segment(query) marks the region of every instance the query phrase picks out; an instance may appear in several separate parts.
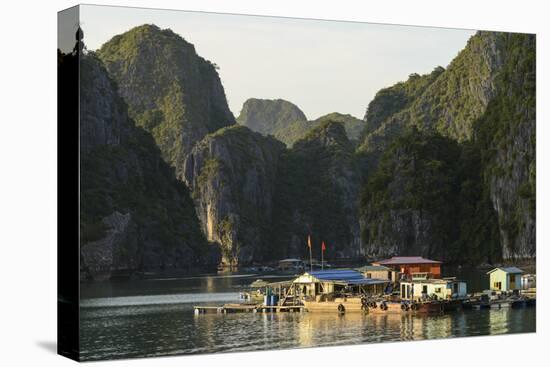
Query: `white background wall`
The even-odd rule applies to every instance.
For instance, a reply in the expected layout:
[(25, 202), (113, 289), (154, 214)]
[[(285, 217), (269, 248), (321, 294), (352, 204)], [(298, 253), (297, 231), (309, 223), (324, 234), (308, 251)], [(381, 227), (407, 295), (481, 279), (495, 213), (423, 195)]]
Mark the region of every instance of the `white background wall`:
[[(0, 115), (0, 247), (0, 366), (34, 365), (40, 366), (69, 365), (75, 363), (55, 355), (56, 324), (56, 12), (77, 2), (59, 0), (38, 2), (13, 0), (2, 4), (0, 31), (1, 42), (0, 71), (1, 110)], [(513, 31), (537, 33), (538, 143), (537, 188), (549, 187), (550, 182), (548, 164), (550, 144), (549, 121), (550, 30), (544, 1), (483, 1), (477, 0), (445, 1), (394, 0), (388, 1), (319, 1), (277, 0), (270, 1), (244, 0), (221, 1), (207, 0), (107, 1), (95, 0), (99, 4), (126, 5), (211, 11), (419, 25)], [(280, 366), (279, 358), (283, 358), (297, 365), (324, 365), (402, 363), (430, 356), (430, 361), (445, 360), (446, 366), (463, 366), (466, 359), (481, 364), (509, 366), (541, 365), (536, 361), (544, 356), (542, 347), (549, 339), (549, 315), (542, 311), (548, 307), (547, 270), (541, 265), (549, 263), (545, 244), (549, 242), (549, 216), (540, 215), (549, 209), (548, 196), (538, 195), (538, 305), (537, 334), (494, 337), (477, 337), (449, 340), (378, 344), (254, 353), (222, 354), (207, 356), (175, 357), (101, 363), (102, 366), (183, 366), (245, 366), (249, 365)], [(495, 354), (490, 351), (514, 350), (520, 342), (529, 353)], [(402, 360), (397, 360), (398, 356), (407, 356)]]

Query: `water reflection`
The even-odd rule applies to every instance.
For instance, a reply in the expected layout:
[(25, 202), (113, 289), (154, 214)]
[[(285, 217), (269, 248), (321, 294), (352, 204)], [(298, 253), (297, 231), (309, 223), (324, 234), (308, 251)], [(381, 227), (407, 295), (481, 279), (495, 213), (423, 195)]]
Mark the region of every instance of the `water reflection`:
[[(147, 287), (167, 293), (151, 296), (148, 289), (140, 296), (138, 288), (145, 284), (106, 285), (101, 288), (95, 288), (92, 293), (97, 297), (83, 300), (85, 307), (81, 308), (82, 358), (89, 360), (111, 358), (239, 351), (397, 341), (527, 332), (535, 331), (536, 309), (469, 310), (441, 315), (409, 315), (390, 314), (366, 315), (359, 313), (340, 315), (333, 313), (278, 313), (194, 314), (193, 305), (197, 303), (214, 304), (235, 301), (239, 288), (251, 280), (206, 277), (182, 281), (163, 281), (155, 287), (146, 283)], [(210, 289), (212, 293), (197, 293), (198, 288), (205, 290)]]

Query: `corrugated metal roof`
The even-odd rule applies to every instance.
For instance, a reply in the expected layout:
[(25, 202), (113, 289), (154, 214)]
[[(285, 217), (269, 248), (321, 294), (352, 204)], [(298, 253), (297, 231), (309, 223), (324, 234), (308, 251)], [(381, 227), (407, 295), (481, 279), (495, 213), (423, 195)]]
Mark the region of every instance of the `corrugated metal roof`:
[(497, 270), (501, 270), (507, 273), (517, 274), (518, 273), (523, 273), (523, 270), (520, 269), (516, 267), (498, 267), (486, 273), (489, 274)]
[(378, 279), (364, 278), (362, 279), (352, 280), (348, 281), (348, 284), (353, 285), (367, 285), (384, 284), (389, 283), (389, 280)]
[(387, 259), (375, 262), (376, 264), (385, 265), (392, 265), (413, 264), (441, 264), (441, 262), (434, 260), (426, 259), (420, 256), (400, 256), (398, 257), (394, 257)]
[(370, 279), (366, 278), (359, 272), (355, 270), (347, 269), (330, 269), (332, 270), (313, 271), (308, 274), (320, 280), (329, 281), (339, 281), (347, 283), (353, 285), (359, 285), (378, 284), (387, 283), (388, 281), (377, 279)]
[(348, 280), (360, 278), (364, 278), (362, 274), (356, 270), (346, 269), (333, 269), (329, 270), (314, 271), (308, 273), (320, 280)]

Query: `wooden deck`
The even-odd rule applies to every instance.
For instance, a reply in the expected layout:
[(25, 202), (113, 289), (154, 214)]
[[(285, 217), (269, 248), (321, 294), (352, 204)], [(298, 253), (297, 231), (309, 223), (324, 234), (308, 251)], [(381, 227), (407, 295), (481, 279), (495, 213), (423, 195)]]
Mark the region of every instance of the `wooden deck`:
[(214, 313), (221, 313), (226, 314), (226, 313), (249, 312), (300, 312), (304, 310), (304, 306), (265, 306), (261, 304), (226, 304), (222, 306), (194, 306), (194, 310), (195, 314)]

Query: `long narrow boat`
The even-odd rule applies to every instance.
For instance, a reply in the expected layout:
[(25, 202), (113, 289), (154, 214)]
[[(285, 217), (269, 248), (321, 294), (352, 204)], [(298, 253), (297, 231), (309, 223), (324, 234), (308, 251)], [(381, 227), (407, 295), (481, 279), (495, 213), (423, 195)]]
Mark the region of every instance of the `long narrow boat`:
[(441, 312), (445, 310), (445, 303), (436, 301), (424, 302), (414, 302), (414, 303), (395, 301), (383, 300), (369, 300), (360, 296), (349, 296), (347, 297), (337, 297), (330, 299), (325, 298), (319, 300), (305, 299), (302, 301), (305, 307), (308, 312), (337, 312), (342, 314), (350, 312), (360, 312), (376, 314), (393, 313), (428, 313)]
[(336, 297), (331, 299), (315, 300), (311, 300), (306, 299), (302, 300), (302, 302), (308, 312), (336, 312), (340, 313), (357, 312), (367, 312), (363, 305), (361, 296), (351, 296), (349, 297)]

